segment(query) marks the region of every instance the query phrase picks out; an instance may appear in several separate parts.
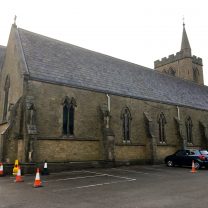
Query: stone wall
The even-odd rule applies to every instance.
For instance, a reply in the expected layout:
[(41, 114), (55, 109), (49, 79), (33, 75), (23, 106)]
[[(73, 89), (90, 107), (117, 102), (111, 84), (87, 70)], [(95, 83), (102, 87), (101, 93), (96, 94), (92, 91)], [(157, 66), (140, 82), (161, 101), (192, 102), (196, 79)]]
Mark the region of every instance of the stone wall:
[(157, 148), (157, 154), (156, 152), (157, 156), (157, 161), (164, 162), (164, 156), (172, 154), (175, 152), (176, 152), (176, 146), (175, 146), (159, 145)]
[(199, 73), (198, 75), (198, 79), (197, 83), (202, 85), (204, 84), (203, 75), (203, 71), (202, 67), (203, 67), (201, 58), (197, 58), (196, 56), (191, 57), (187, 57), (177, 58), (177, 56), (169, 56), (169, 58), (164, 58), (160, 61), (155, 61), (154, 66), (155, 64), (155, 70), (165, 73), (168, 73), (168, 71), (171, 67), (174, 70), (175, 74), (176, 77), (180, 77), (180, 78), (192, 81), (194, 81), (193, 74), (193, 68), (197, 68)]
[[(76, 160), (96, 159), (103, 160), (103, 155), (102, 142), (103, 138), (101, 113), (99, 109), (101, 104), (107, 104), (107, 99), (106, 94), (81, 89), (77, 89), (65, 86), (60, 86), (52, 84), (35, 81), (29, 81), (28, 86), (28, 95), (34, 97), (34, 103), (36, 107), (38, 134), (38, 140), (36, 149), (37, 153), (37, 160), (40, 161), (46, 159), (54, 161)], [(110, 125), (115, 135), (115, 158), (118, 160), (149, 160), (151, 150), (148, 146), (151, 140), (148, 136), (144, 118), (144, 112), (148, 112), (153, 121), (154, 127), (154, 134), (157, 146), (156, 157), (160, 161), (168, 154), (173, 153), (176, 149), (181, 148), (181, 139), (179, 135), (175, 119), (179, 115), (176, 106), (124, 97), (110, 95), (111, 99), (111, 116)], [(198, 147), (203, 146), (205, 140), (202, 133), (199, 125), (199, 121), (206, 118), (208, 114), (206, 111), (183, 107), (179, 107), (180, 111), (180, 116), (183, 126), (183, 131), (186, 136), (185, 119), (190, 116), (193, 123), (193, 144), (189, 144), (190, 147)], [(77, 106), (75, 109), (75, 123), (74, 136), (68, 137), (64, 137), (62, 133), (63, 106), (62, 104), (65, 96), (72, 97), (76, 100)], [(131, 125), (131, 141), (128, 145), (123, 142), (123, 136), (121, 112), (124, 107), (129, 107), (132, 116)], [(165, 144), (160, 143), (159, 139), (158, 116), (162, 111), (165, 115), (167, 123), (165, 126), (166, 140)], [(94, 151), (96, 153), (90, 153), (90, 148)], [(85, 150), (87, 144), (87, 155)], [(71, 148), (72, 143), (75, 149)]]
[(18, 53), (19, 47), (17, 43), (16, 38), (17, 38), (15, 33), (12, 29), (11, 31), (6, 51), (5, 59), (4, 62), (0, 77), (0, 122), (2, 122), (3, 111), (4, 105), (4, 89), (6, 78), (8, 75), (10, 79), (10, 84), (8, 102), (8, 106), (9, 108), (9, 104), (15, 104), (18, 100), (23, 94), (23, 74), (21, 69), (22, 65), (20, 56), (22, 55)]
[(49, 162), (62, 162), (77, 161), (81, 161), (98, 160), (101, 158), (100, 151), (100, 145), (99, 141), (84, 141), (64, 139), (40, 139), (36, 141), (34, 152), (34, 157), (36, 162), (41, 162), (45, 160)]
[[(16, 26), (13, 25), (10, 34), (2, 69), (0, 75), (0, 125), (8, 124), (8, 130), (2, 131), (2, 137), (4, 141), (2, 141), (3, 147), (2, 146), (3, 151), (2, 160), (8, 162), (12, 162), (16, 159), (24, 160), (24, 146), (22, 145), (23, 141), (20, 141), (20, 124), (22, 109), (18, 104), (20, 100), (24, 93), (24, 79), (23, 70), (24, 66), (21, 48), (20, 46), (18, 34), (16, 30)], [(5, 98), (5, 92), (4, 88), (7, 77), (9, 77), (9, 90), (8, 97), (7, 116), (3, 121), (3, 114)], [(16, 111), (13, 109), (17, 107)]]
[[(160, 60), (156, 60), (154, 63), (155, 68), (156, 68), (172, 63), (182, 59), (186, 58), (188, 57), (183, 54), (183, 51), (179, 51), (181, 52), (176, 53), (176, 55), (172, 54), (167, 57), (164, 57)], [(194, 55), (191, 57), (188, 58), (192, 58), (192, 62), (199, 65), (203, 66), (202, 59), (203, 58), (197, 57)]]
[(148, 159), (151, 159), (146, 157), (146, 147), (141, 145), (129, 145), (131, 146), (125, 145), (117, 145), (115, 149), (115, 158), (118, 162), (119, 160), (124, 161), (133, 160), (144, 161)]
[(4, 161), (8, 163), (15, 163), (13, 162), (17, 159), (21, 159), (22, 158), (17, 158), (18, 154), (17, 156), (18, 148), (18, 140), (13, 138), (11, 139), (9, 139), (5, 140), (4, 145)]
[(36, 118), (37, 120), (37, 127), (39, 135), (37, 136), (46, 138), (51, 137), (55, 138), (63, 136), (62, 128), (63, 114), (63, 103), (66, 96), (70, 98), (75, 98), (77, 105), (75, 108), (75, 119), (74, 136), (77, 138), (96, 139), (102, 137), (101, 126), (101, 116), (100, 112), (99, 105), (106, 102), (106, 95), (89, 91), (70, 88), (65, 86), (61, 86), (34, 81), (29, 81), (28, 86), (28, 95), (34, 97), (34, 102), (37, 114)]

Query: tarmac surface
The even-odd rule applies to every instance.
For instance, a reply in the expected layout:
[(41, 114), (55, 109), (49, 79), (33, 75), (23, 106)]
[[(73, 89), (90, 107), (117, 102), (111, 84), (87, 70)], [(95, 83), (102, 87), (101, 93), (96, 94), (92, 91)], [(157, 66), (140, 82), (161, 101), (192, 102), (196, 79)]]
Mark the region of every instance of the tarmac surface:
[(191, 168), (181, 168), (179, 167), (169, 168), (164, 165), (154, 165), (152, 166), (128, 166), (116, 168), (100, 169), (88, 169), (76, 171), (69, 171), (57, 173), (52, 173), (48, 176), (40, 176), (44, 187), (38, 188), (33, 188), (35, 175), (24, 175), (24, 182), (16, 183), (13, 176), (0, 177), (0, 208), (87, 208), (166, 208), (164, 207), (173, 208), (179, 207), (182, 208), (203, 208), (208, 206), (208, 170), (205, 169), (199, 170), (195, 173), (191, 173)]

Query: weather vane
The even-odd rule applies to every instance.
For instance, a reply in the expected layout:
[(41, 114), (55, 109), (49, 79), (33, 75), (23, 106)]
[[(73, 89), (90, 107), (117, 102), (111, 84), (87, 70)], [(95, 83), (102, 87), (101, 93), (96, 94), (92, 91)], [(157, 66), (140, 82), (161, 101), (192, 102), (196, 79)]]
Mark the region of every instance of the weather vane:
[(15, 14), (14, 19), (14, 23), (16, 26), (16, 21), (17, 17)]

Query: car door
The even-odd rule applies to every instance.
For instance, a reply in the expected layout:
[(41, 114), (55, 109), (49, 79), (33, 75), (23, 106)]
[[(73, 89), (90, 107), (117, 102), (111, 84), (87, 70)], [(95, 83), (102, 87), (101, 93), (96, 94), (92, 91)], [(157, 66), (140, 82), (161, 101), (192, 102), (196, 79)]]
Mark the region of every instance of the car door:
[(180, 151), (176, 152), (175, 157), (175, 164), (180, 165), (184, 165), (184, 164), (186, 160), (186, 156), (187, 158), (186, 153), (186, 151), (184, 150), (178, 150)]
[(184, 157), (184, 165), (187, 166), (191, 166), (193, 158), (194, 152), (190, 150), (186, 150), (185, 153), (186, 153)]

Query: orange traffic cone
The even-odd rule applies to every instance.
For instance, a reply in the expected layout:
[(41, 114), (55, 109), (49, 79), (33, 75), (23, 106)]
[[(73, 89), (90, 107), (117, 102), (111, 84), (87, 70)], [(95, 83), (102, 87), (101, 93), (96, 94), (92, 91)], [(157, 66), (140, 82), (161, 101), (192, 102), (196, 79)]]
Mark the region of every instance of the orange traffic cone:
[(15, 182), (23, 182), (24, 181), (21, 175), (21, 170), (19, 165), (18, 168), (18, 169), (16, 177)]
[(35, 188), (42, 187), (42, 183), (40, 179), (40, 175), (39, 168), (37, 168), (37, 170), (36, 175), (33, 187)]
[(0, 162), (0, 176), (4, 176), (3, 167), (3, 163)]
[(192, 160), (192, 168), (191, 173), (196, 173), (197, 172), (195, 167), (194, 160)]

